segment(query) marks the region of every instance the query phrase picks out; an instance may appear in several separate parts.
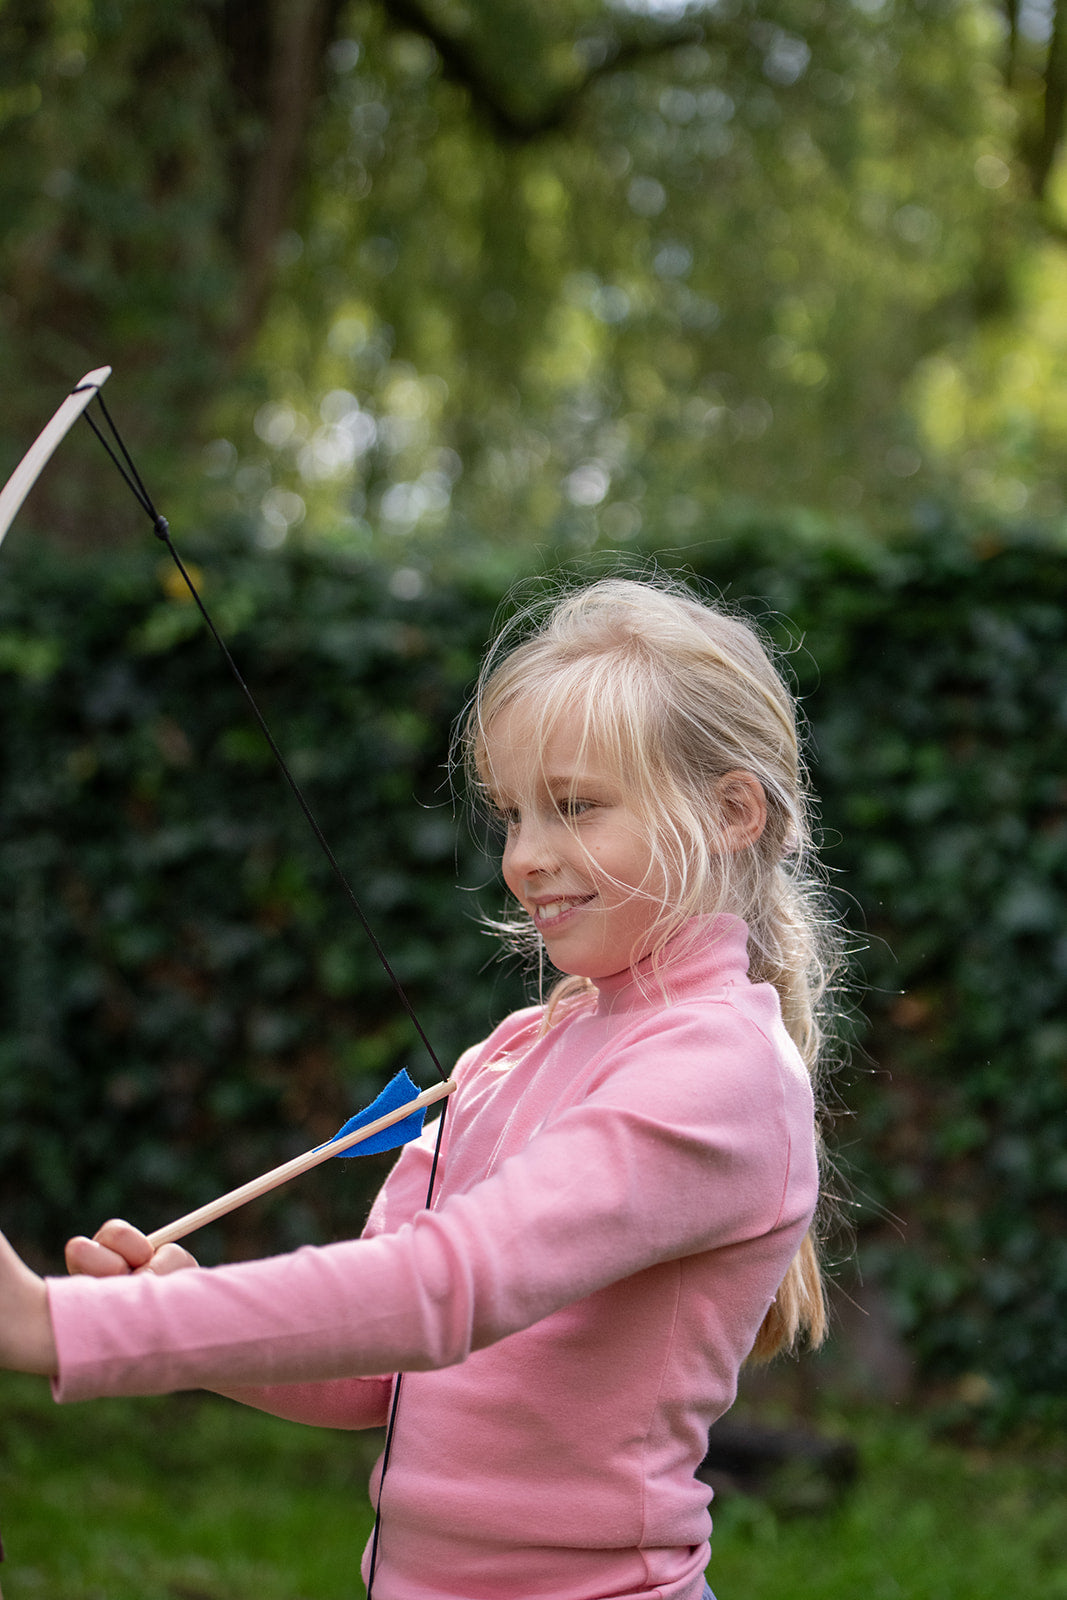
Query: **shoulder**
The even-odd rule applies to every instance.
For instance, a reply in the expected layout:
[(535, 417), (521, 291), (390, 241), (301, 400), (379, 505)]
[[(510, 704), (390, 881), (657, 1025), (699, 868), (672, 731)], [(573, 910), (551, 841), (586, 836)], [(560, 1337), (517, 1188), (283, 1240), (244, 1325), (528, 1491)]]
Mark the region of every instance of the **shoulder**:
[(771, 985), (754, 985), (744, 979), (726, 984), (712, 992), (645, 1006), (608, 1019), (609, 1032), (620, 1047), (635, 1040), (654, 1040), (664, 1049), (683, 1051), (692, 1044), (701, 1041), (714, 1042), (722, 1046), (754, 1047), (762, 1039), (773, 1053), (789, 1039), (782, 1021), (779, 997)]
[(756, 1107), (790, 1109), (803, 1116), (810, 1116), (811, 1090), (809, 1075), (782, 1021), (777, 994), (770, 985), (752, 985), (745, 980), (708, 995), (631, 1014), (617, 1030), (599, 1059), (604, 1080), (621, 1077), (639, 1099), (657, 1101), (680, 1099), (723, 1110), (730, 1101), (737, 1100), (751, 1113)]
[(503, 1065), (517, 1054), (524, 1052), (541, 1034), (543, 1029), (544, 1009), (541, 1005), (518, 1009), (501, 1021), (485, 1039), (470, 1047), (461, 1055), (454, 1070), (454, 1075), (461, 1081), (490, 1063), (498, 1062)]

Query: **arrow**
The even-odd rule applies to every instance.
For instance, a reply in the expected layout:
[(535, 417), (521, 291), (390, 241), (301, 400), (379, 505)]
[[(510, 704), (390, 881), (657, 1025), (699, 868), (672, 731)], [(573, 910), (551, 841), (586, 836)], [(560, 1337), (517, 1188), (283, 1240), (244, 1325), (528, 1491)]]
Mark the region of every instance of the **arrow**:
[(0, 493), (0, 543), (41, 472), (55, 450), (73, 424), (82, 414), (111, 374), (111, 366), (95, 369), (84, 376), (63, 402), (21, 460)]
[(450, 1078), (409, 1099), (416, 1086), (404, 1070), (399, 1072), (371, 1104), (348, 1121), (330, 1141), (299, 1156), (148, 1235), (154, 1249), (185, 1236), (331, 1158), (390, 1150), (420, 1135), (425, 1108), (455, 1091), (456, 1081)]
[[(440, 1061), (380, 943), (268, 727), (258, 705), (209, 614), (170, 537), (167, 520), (158, 513), (101, 398), (99, 404), (121, 455), (121, 460), (90, 416), (87, 420), (152, 523), (154, 533), (166, 545), (206, 624), (235, 678), (295, 798), (366, 933), (383, 968), (443, 1082), (349, 1133), (353, 1123), (362, 1124), (398, 1084), (395, 1078), (378, 1100), (341, 1129), (332, 1141), (193, 1212), (148, 1237), (155, 1248), (182, 1237), (331, 1157), (349, 1154), (349, 1147), (366, 1142), (371, 1148), (388, 1149), (415, 1136), (421, 1129), (423, 1107), (454, 1092), (455, 1080), (447, 1079)], [(47, 461), (77, 417), (84, 412), (112, 371), (108, 366), (88, 373), (62, 404), (0, 492), (0, 542)], [(372, 1594), (381, 1526), (381, 1494), (389, 1459), (403, 1376), (399, 1372), (394, 1386), (379, 1481), (367, 1587), (368, 1600)], [(439, 1119), (425, 1206), (431, 1205), (446, 1120), (444, 1111)], [(378, 1144), (376, 1138), (395, 1123), (418, 1122), (411, 1132)]]

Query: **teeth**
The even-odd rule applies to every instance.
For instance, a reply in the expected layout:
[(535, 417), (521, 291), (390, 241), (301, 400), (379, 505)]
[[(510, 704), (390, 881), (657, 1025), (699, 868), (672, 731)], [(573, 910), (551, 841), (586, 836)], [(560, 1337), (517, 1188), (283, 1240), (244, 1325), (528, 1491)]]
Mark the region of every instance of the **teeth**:
[(559, 900), (539, 907), (536, 914), (539, 921), (546, 922), (554, 920), (580, 902), (576, 900)]

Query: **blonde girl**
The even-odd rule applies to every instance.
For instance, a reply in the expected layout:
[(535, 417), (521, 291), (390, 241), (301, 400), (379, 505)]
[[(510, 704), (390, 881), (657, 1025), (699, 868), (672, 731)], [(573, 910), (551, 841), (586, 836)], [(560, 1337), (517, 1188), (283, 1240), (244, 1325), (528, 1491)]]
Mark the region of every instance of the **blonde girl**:
[(300, 1421), (350, 1429), (383, 1424), (398, 1373), (405, 1373), (387, 1477), (371, 1485), (382, 1515), (373, 1592), (377, 1600), (701, 1600), (709, 1551), (708, 1491), (695, 1477), (712, 1423), (732, 1404), (741, 1364), (825, 1332), (823, 1293), (810, 1231), (819, 1191), (813, 1092), (827, 964), (809, 861), (810, 830), (792, 697), (751, 626), (681, 589), (613, 578), (564, 595), (545, 617), (510, 627), (491, 649), (461, 739), (473, 783), (503, 830), (502, 872), (517, 908), (503, 931), (522, 930), (561, 976), (545, 1003), (516, 1012), (460, 1059), (433, 1209), (424, 1207), (431, 1139), (406, 1147), (382, 1189), (361, 1239), (257, 1262), (202, 1271), (175, 1245), (153, 1254), (142, 1234), (118, 1221), (68, 1246), (69, 1279), (38, 1280), (5, 1245), (0, 1255), (0, 1361), (54, 1376), (59, 1401), (204, 1386)]

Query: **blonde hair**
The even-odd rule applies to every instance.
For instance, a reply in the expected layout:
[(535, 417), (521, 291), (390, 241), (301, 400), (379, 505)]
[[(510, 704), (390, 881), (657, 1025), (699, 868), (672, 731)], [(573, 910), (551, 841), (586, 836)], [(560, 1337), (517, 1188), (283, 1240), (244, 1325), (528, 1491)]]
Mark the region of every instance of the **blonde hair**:
[[(462, 748), (476, 791), (492, 794), (486, 736), (495, 716), (518, 703), (532, 719), (531, 738), (540, 749), (563, 716), (581, 716), (582, 742), (610, 763), (625, 784), (628, 805), (645, 823), (661, 889), (652, 961), (654, 973), (669, 957), (664, 948), (682, 925), (698, 912), (731, 911), (747, 921), (751, 979), (772, 983), (779, 993), (785, 1025), (815, 1080), (824, 1045), (823, 1008), (833, 961), (831, 921), (825, 914), (813, 856), (810, 802), (799, 742), (794, 699), (752, 624), (702, 601), (681, 585), (611, 577), (562, 595), (544, 615), (530, 607), (503, 630), (487, 656), (461, 735)], [(817, 1251), (812, 1233), (807, 1234), (757, 1335), (750, 1359), (766, 1360), (806, 1333), (811, 1344), (822, 1342), (827, 1314)], [(760, 836), (742, 849), (726, 846), (718, 781), (737, 771), (757, 778), (765, 796), (768, 818)], [(546, 1026), (568, 1005), (591, 991), (588, 979), (567, 977), (550, 993)], [(510, 936), (520, 927), (540, 943), (529, 922), (496, 925)]]

